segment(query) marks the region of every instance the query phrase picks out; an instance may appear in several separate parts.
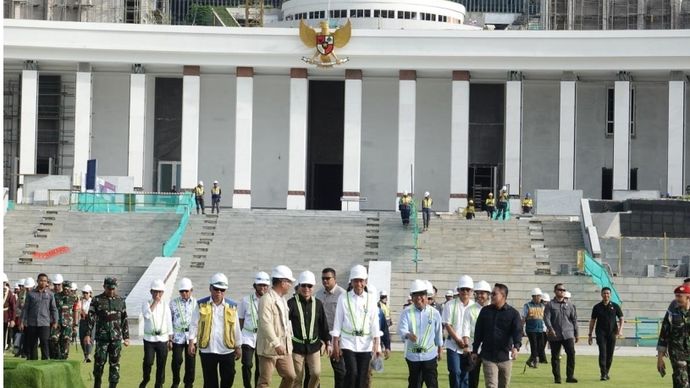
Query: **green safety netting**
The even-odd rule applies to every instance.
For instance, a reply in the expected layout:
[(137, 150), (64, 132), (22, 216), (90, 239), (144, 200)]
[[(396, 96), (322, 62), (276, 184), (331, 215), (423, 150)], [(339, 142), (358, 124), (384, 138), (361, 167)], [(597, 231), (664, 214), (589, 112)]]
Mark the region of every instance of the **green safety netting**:
[(620, 297), (610, 277), (608, 272), (604, 266), (592, 257), (589, 253), (585, 252), (584, 267), (585, 273), (590, 276), (593, 282), (601, 288), (608, 287), (611, 289), (611, 300), (620, 305), (622, 304)]
[(179, 223), (177, 229), (173, 233), (169, 239), (163, 244), (162, 256), (167, 257), (171, 257), (179, 246), (187, 226), (193, 204), (193, 200), (190, 194), (188, 204), (182, 212), (182, 216)]
[(66, 387), (83, 388), (84, 384), (81, 378), (80, 369), (80, 362), (76, 360), (40, 360), (28, 361), (24, 359), (6, 358), (4, 360), (4, 368), (3, 385), (7, 388), (62, 388)]

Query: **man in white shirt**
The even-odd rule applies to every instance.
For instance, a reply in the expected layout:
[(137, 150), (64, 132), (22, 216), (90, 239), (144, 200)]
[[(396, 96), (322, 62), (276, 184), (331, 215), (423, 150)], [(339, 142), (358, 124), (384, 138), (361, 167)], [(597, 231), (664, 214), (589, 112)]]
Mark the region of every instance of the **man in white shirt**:
[[(474, 291), (475, 291), (475, 303), (469, 306), (465, 310), (462, 325), (461, 335), (463, 338), (465, 344), (473, 344), (476, 323), (480, 312), (482, 308), (490, 304), (490, 294), (492, 290), (491, 285), (487, 282), (483, 280), (476, 283)], [(469, 372), (469, 388), (477, 388), (479, 383), (479, 377), (481, 369), (481, 359), (477, 359), (477, 362), (473, 369)]]
[(413, 280), (410, 289), (410, 294), (413, 300), (413, 305), (401, 313), (398, 328), (399, 333), (405, 343), (405, 357), (408, 367), (408, 388), (419, 388), (424, 383), (427, 388), (438, 388), (438, 375), (437, 370), (438, 362), (441, 358), (443, 341), (441, 317), (437, 310), (427, 305), (427, 296), (428, 290), (426, 282), (422, 280)]
[[(335, 313), (340, 296), (346, 292), (343, 288), (338, 285), (336, 279), (336, 272), (334, 268), (327, 267), (322, 270), (322, 282), (323, 288), (316, 292), (315, 297), (322, 302), (328, 324), (329, 332), (333, 330), (333, 324), (335, 317)], [(329, 356), (334, 376), (334, 388), (345, 388), (344, 383), (346, 371), (343, 358), (336, 359), (333, 357), (332, 348), (329, 348)]]
[(381, 337), (376, 296), (365, 291), (368, 276), (366, 268), (361, 265), (355, 265), (350, 272), (350, 282), (352, 290), (342, 295), (337, 304), (333, 327), (331, 332), (334, 358), (339, 359), (344, 358), (346, 368), (345, 387), (356, 388), (365, 388), (368, 377), (369, 365), (372, 358), (372, 351), (376, 358), (381, 357), (380, 337)]
[(447, 351), (447, 363), (449, 374), (449, 378), (450, 388), (467, 388), (469, 381), (469, 373), (463, 368), (461, 355), (468, 344), (464, 342), (461, 336), (464, 314), (466, 309), (474, 303), (471, 298), (474, 285), (471, 277), (467, 275), (460, 276), (457, 288), (459, 292), (459, 298), (455, 299), (451, 302), (445, 304), (442, 318), (444, 326), (448, 334), (445, 344)]
[(194, 355), (198, 345), (205, 388), (231, 388), (233, 384), (235, 375), (235, 361), (241, 357), (241, 336), (237, 313), (237, 306), (235, 302), (224, 296), (229, 284), (227, 278), (223, 273), (216, 273), (210, 279), (209, 291), (211, 295), (198, 300), (190, 322), (188, 353)]
[(258, 355), (255, 351), (256, 345), (256, 339), (258, 328), (258, 307), (259, 299), (267, 292), (271, 282), (269, 275), (265, 272), (257, 272), (254, 278), (252, 293), (244, 297), (240, 303), (238, 310), (238, 314), (242, 336), (242, 376), (244, 388), (252, 388), (252, 372), (253, 364), (256, 363), (256, 365), (253, 382), (255, 387), (258, 383), (259, 372), (258, 361)]
[(186, 351), (189, 339), (188, 336), (193, 313), (196, 306), (196, 299), (192, 296), (193, 290), (193, 286), (191, 280), (187, 278), (182, 278), (179, 282), (178, 286), (179, 296), (170, 301), (170, 306), (172, 318), (173, 335), (172, 342), (172, 362), (171, 366), (173, 378), (172, 388), (178, 388), (180, 381), (180, 371), (184, 359), (185, 369), (183, 380), (185, 388), (192, 388), (195, 378), (195, 365), (196, 359), (195, 355), (191, 355)]
[(143, 302), (141, 309), (144, 320), (144, 335), (143, 340), (144, 344), (143, 377), (139, 387), (144, 388), (150, 380), (150, 376), (154, 359), (156, 359), (156, 375), (154, 388), (162, 388), (165, 380), (165, 369), (169, 347), (172, 347), (172, 325), (171, 314), (169, 306), (163, 302), (163, 296), (165, 289), (164, 281), (157, 279), (152, 282), (150, 290), (153, 299)]

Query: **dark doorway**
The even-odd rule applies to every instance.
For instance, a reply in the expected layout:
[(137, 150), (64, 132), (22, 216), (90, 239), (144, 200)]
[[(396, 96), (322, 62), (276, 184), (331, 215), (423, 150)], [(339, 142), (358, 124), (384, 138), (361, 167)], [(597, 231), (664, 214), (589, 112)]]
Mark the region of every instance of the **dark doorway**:
[(344, 116), (344, 81), (309, 81), (308, 144), (307, 206), (308, 209), (325, 210), (341, 210), (343, 156)]
[[(160, 161), (175, 162), (179, 162), (181, 157), (182, 115), (182, 78), (169, 78), (157, 77), (155, 81), (154, 122), (154, 171), (153, 176), (154, 178), (153, 187), (159, 187), (158, 179), (159, 175), (158, 167)], [(166, 183), (166, 187), (161, 187), (161, 190), (167, 191), (171, 188)]]
[(469, 145), (468, 199), (473, 199), (476, 204), (482, 204), (488, 193), (493, 192), (495, 196), (503, 181), (502, 175), (503, 167), (504, 134), (505, 90), (504, 84), (479, 84), (471, 83), (470, 88)]
[[(608, 200), (612, 199), (613, 185), (613, 169), (604, 167), (602, 170), (602, 190), (601, 199)], [(630, 171), (629, 182), (629, 190), (638, 190), (638, 169), (633, 167)]]
[(468, 173), (468, 199), (473, 199), (476, 205), (483, 204), (489, 193), (497, 194), (497, 185), (501, 180), (500, 172), (498, 165), (470, 165)]

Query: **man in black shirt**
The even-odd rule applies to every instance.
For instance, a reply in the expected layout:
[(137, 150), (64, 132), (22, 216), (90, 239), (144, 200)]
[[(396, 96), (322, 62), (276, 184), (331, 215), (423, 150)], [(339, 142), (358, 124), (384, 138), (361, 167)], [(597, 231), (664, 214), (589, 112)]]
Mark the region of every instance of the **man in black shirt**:
[(611, 365), (617, 336), (622, 334), (624, 319), (622, 311), (619, 305), (611, 301), (611, 289), (605, 286), (601, 291), (602, 301), (593, 307), (589, 328), (588, 343), (592, 346), (592, 333), (596, 325), (596, 340), (599, 350), (599, 364), (601, 376), (600, 381), (609, 380), (609, 372)]
[(500, 283), (496, 283), (491, 294), (491, 304), (481, 309), (476, 324), (472, 355), (472, 364), (477, 364), (477, 352), (481, 345), (481, 352), (479, 356), (484, 367), (484, 377), (487, 387), (507, 388), (510, 384), (512, 362), (516, 357), (521, 346), (522, 334), (521, 318), (519, 312), (507, 303), (508, 287)]

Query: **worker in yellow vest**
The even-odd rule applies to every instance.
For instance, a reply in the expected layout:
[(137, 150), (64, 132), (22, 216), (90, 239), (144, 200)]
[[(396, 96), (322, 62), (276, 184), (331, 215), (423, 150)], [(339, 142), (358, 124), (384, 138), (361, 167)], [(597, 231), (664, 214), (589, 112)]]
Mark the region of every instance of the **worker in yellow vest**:
[(205, 214), (204, 197), (204, 188), (203, 181), (199, 181), (197, 186), (193, 189), (194, 197), (195, 195), (196, 211), (198, 215), (201, 209), (201, 214)]
[(422, 201), (423, 224), (423, 230), (426, 231), (428, 230), (431, 210), (431, 208), (433, 201), (431, 197), (430, 198), (430, 194), (427, 190)]
[(407, 191), (404, 191), (401, 196), (399, 200), (399, 210), (401, 214), (402, 224), (405, 226), (409, 225), (410, 214), (411, 208), (411, 203), (412, 199), (410, 195), (408, 195)]
[(229, 284), (227, 278), (223, 273), (216, 273), (210, 279), (209, 284), (210, 296), (198, 300), (192, 316), (189, 329), (189, 339), (188, 352), (190, 356), (195, 354), (198, 346), (200, 356), (204, 383), (204, 387), (231, 387), (234, 381), (235, 371), (235, 361), (241, 358), (241, 335), (236, 302), (224, 296)]
[(533, 200), (530, 195), (530, 193), (526, 193), (525, 197), (522, 201), (522, 210), (523, 214), (530, 214), (533, 208)]
[(219, 183), (216, 179), (213, 183), (213, 186), (211, 190), (212, 198), (212, 214), (214, 213), (214, 209), (219, 215), (219, 205), (221, 197), (221, 188), (219, 187)]
[(466, 219), (469, 220), (475, 218), (475, 208), (474, 201), (469, 199), (468, 204), (468, 205), (463, 212)]
[(495, 200), (494, 195), (491, 191), (485, 201), (485, 209), (487, 213), (488, 218), (491, 219), (496, 208), (495, 205)]

